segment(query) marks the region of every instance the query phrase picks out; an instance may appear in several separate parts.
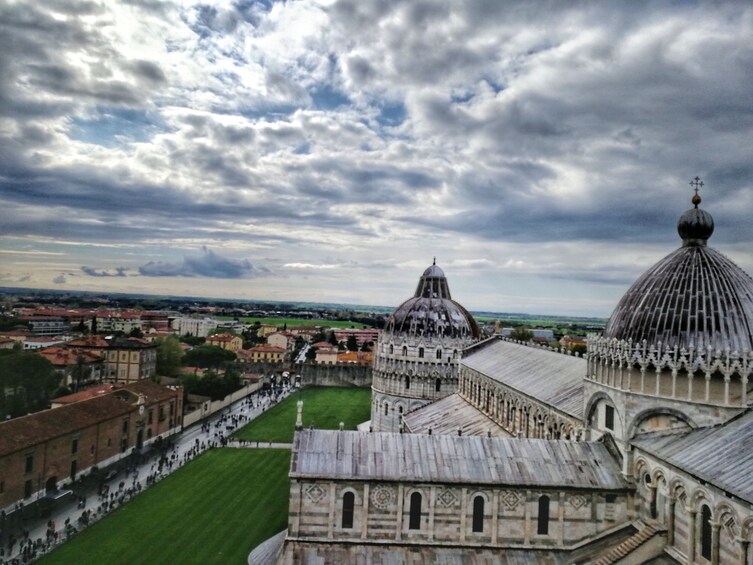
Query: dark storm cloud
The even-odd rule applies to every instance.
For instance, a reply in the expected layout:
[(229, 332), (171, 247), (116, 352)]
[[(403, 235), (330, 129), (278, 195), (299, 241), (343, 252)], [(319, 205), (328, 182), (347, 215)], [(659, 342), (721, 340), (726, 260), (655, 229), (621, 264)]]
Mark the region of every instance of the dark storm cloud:
[(153, 277), (204, 277), (228, 279), (252, 278), (271, 274), (267, 268), (253, 266), (247, 259), (241, 260), (234, 260), (226, 258), (203, 246), (200, 256), (185, 256), (181, 263), (156, 262), (152, 261), (138, 268), (139, 272), (142, 276)]
[(126, 272), (129, 269), (122, 267), (116, 267), (113, 272), (102, 270), (99, 271), (93, 268), (85, 266), (81, 266), (81, 271), (90, 276), (95, 277), (124, 277), (128, 276)]

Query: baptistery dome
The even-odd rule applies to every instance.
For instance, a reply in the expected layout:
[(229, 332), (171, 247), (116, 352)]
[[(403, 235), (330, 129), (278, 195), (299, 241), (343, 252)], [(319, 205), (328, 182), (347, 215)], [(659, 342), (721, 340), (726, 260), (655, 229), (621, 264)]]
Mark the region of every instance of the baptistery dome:
[(697, 207), (701, 200), (697, 194), (693, 200), (695, 207), (685, 212), (678, 221), (678, 230), (684, 245), (660, 261), (640, 277), (630, 288), (618, 304), (607, 325), (604, 336), (621, 340), (630, 340), (634, 343), (645, 341), (654, 347), (661, 341), (661, 348), (687, 348), (737, 351), (741, 353), (753, 351), (753, 279), (724, 255), (710, 248), (706, 244), (714, 229), (713, 219), (709, 213)]
[(479, 328), (471, 314), (461, 305), (452, 299), (446, 277), (441, 268), (433, 264), (425, 270), (420, 279), (414, 295), (399, 306), (388, 321), (385, 330), (392, 333), (407, 334), (414, 336), (435, 337), (465, 337), (475, 339), (479, 338)]

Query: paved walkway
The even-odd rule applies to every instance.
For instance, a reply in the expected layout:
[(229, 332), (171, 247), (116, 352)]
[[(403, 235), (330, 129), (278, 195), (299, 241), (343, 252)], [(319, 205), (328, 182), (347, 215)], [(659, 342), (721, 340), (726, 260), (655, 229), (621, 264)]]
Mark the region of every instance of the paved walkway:
[[(132, 458), (125, 458), (110, 468), (118, 468), (118, 475), (103, 483), (104, 497), (98, 493), (99, 483), (85, 479), (70, 487), (76, 496), (68, 496), (69, 500), (56, 507), (48, 517), (26, 516), (32, 507), (24, 509), (19, 517), (16, 512), (10, 513), (0, 525), (0, 563), (16, 565), (30, 562), (63, 543), (81, 529), (105, 516), (200, 454), (209, 449), (222, 446), (250, 448), (263, 447), (277, 447), (290, 449), (291, 444), (271, 444), (267, 442), (229, 442), (225, 439), (237, 429), (244, 426), (291, 393), (295, 389), (287, 389), (274, 400), (263, 393), (254, 393), (237, 401), (210, 418), (166, 439), (166, 445), (162, 452), (153, 449), (138, 462), (125, 463)], [(15, 540), (10, 545), (10, 535)]]

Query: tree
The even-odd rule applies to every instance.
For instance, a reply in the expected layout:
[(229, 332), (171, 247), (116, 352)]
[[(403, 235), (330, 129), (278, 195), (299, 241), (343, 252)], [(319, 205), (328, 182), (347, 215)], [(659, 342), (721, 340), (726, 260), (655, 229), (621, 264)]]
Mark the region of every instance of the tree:
[(157, 346), (157, 351), (156, 368), (158, 374), (168, 376), (176, 376), (180, 371), (181, 363), (183, 356), (183, 351), (181, 347), (180, 342), (175, 336), (159, 337), (154, 341)]
[(131, 337), (139, 338), (143, 338), (144, 335), (142, 329), (136, 326), (131, 329), (131, 330), (128, 335)]
[(60, 386), (60, 378), (53, 366), (48, 360), (35, 353), (21, 351), (0, 357), (0, 418), (15, 417), (48, 408), (50, 399), (53, 393)]
[(311, 361), (315, 360), (317, 348), (315, 347), (311, 347), (307, 350), (306, 355), (306, 360)]
[(328, 337), (328, 341), (331, 345), (336, 346), (340, 345), (339, 344), (335, 333), (333, 329), (331, 332), (330, 330)]
[(87, 372), (86, 361), (82, 354), (78, 354), (76, 358), (76, 363), (71, 371), (71, 378), (74, 392), (78, 392), (79, 389), (82, 382), (86, 380), (86, 374)]
[(356, 337), (353, 335), (349, 335), (347, 339), (346, 346), (349, 351), (358, 351), (358, 345)]
[(183, 365), (188, 366), (217, 369), (221, 367), (225, 362), (236, 360), (236, 355), (234, 352), (225, 350), (220, 347), (208, 345), (198, 346), (187, 352), (183, 358)]
[(523, 326), (518, 326), (513, 329), (510, 335), (511, 339), (524, 342), (530, 341), (533, 337), (533, 333)]

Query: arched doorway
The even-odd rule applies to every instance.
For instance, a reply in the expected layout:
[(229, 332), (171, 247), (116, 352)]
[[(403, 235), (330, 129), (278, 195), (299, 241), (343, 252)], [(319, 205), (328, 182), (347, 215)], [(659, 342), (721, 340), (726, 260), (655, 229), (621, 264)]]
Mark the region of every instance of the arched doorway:
[(49, 477), (45, 483), (45, 493), (49, 493), (53, 492), (57, 490), (57, 479), (58, 478), (55, 476)]
[(143, 438), (144, 432), (143, 428), (139, 429), (137, 434), (136, 449), (139, 450), (143, 447)]

